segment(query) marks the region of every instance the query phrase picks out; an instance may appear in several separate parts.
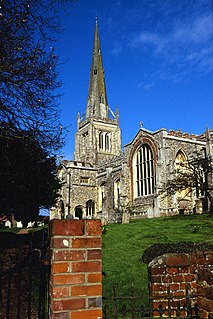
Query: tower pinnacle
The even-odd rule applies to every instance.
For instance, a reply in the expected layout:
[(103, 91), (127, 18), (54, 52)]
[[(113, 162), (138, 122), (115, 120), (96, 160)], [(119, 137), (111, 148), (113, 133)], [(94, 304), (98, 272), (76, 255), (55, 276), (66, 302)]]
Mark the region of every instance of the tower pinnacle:
[(96, 23), (94, 39), (94, 43), (92, 57), (92, 62), (90, 72), (90, 76), (89, 89), (87, 103), (86, 114), (86, 118), (96, 117), (97, 118), (108, 118), (108, 106), (107, 99), (105, 82), (103, 65), (102, 62), (102, 58), (100, 46), (100, 41), (98, 31), (98, 20), (96, 17)]

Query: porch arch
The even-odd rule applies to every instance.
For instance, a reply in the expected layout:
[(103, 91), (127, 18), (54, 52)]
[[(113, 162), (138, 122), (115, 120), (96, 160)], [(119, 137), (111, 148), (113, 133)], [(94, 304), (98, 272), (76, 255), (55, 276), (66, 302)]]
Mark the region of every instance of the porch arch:
[(79, 218), (80, 219), (84, 218), (83, 217), (83, 207), (80, 205), (79, 205), (75, 207), (75, 217)]

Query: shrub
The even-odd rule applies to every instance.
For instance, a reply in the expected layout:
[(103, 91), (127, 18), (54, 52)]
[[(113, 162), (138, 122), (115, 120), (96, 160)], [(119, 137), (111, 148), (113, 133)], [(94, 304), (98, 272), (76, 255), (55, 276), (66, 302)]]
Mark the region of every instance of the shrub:
[(154, 244), (146, 249), (143, 254), (141, 260), (142, 258), (142, 262), (149, 264), (152, 260), (158, 256), (160, 256), (167, 253), (189, 253), (194, 251), (205, 250), (209, 250), (213, 251), (213, 245), (204, 243), (183, 242), (178, 242), (180, 243), (162, 244)]

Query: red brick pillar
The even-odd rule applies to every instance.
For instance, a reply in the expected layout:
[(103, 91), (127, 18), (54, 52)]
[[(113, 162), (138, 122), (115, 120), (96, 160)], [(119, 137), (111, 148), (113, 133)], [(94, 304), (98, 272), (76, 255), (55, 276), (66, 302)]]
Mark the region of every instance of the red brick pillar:
[(196, 258), (197, 256), (198, 270), (198, 296), (197, 300), (200, 310), (200, 318), (213, 318), (213, 252), (211, 251), (202, 251), (197, 253)]
[(50, 319), (102, 319), (102, 260), (101, 239), (102, 232), (100, 220), (50, 220), (51, 253), (52, 259), (50, 285)]

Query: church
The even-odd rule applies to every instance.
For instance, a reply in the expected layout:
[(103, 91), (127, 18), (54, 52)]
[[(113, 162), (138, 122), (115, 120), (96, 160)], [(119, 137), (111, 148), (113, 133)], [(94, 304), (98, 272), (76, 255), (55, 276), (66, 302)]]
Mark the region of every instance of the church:
[(149, 218), (179, 214), (202, 213), (203, 209), (203, 196), (194, 190), (188, 192), (183, 190), (167, 196), (161, 194), (162, 187), (170, 177), (173, 172), (181, 167), (181, 165), (189, 159), (205, 153), (208, 158), (212, 158), (213, 150), (213, 130), (208, 130), (202, 135), (190, 134), (172, 130), (168, 131), (163, 128), (153, 132), (146, 129), (141, 125), (138, 132), (122, 151), (122, 141), (118, 109), (113, 112), (108, 106), (107, 95), (98, 28), (98, 22), (96, 23), (89, 82), (89, 88), (86, 108), (84, 116), (77, 114), (77, 130), (75, 136), (75, 145), (74, 160), (62, 160), (58, 170), (58, 175), (62, 183), (60, 198), (56, 207), (51, 210), (51, 218), (59, 218), (71, 215), (75, 218), (100, 218), (104, 224), (111, 222), (120, 222), (123, 216), (127, 215), (131, 218)]

